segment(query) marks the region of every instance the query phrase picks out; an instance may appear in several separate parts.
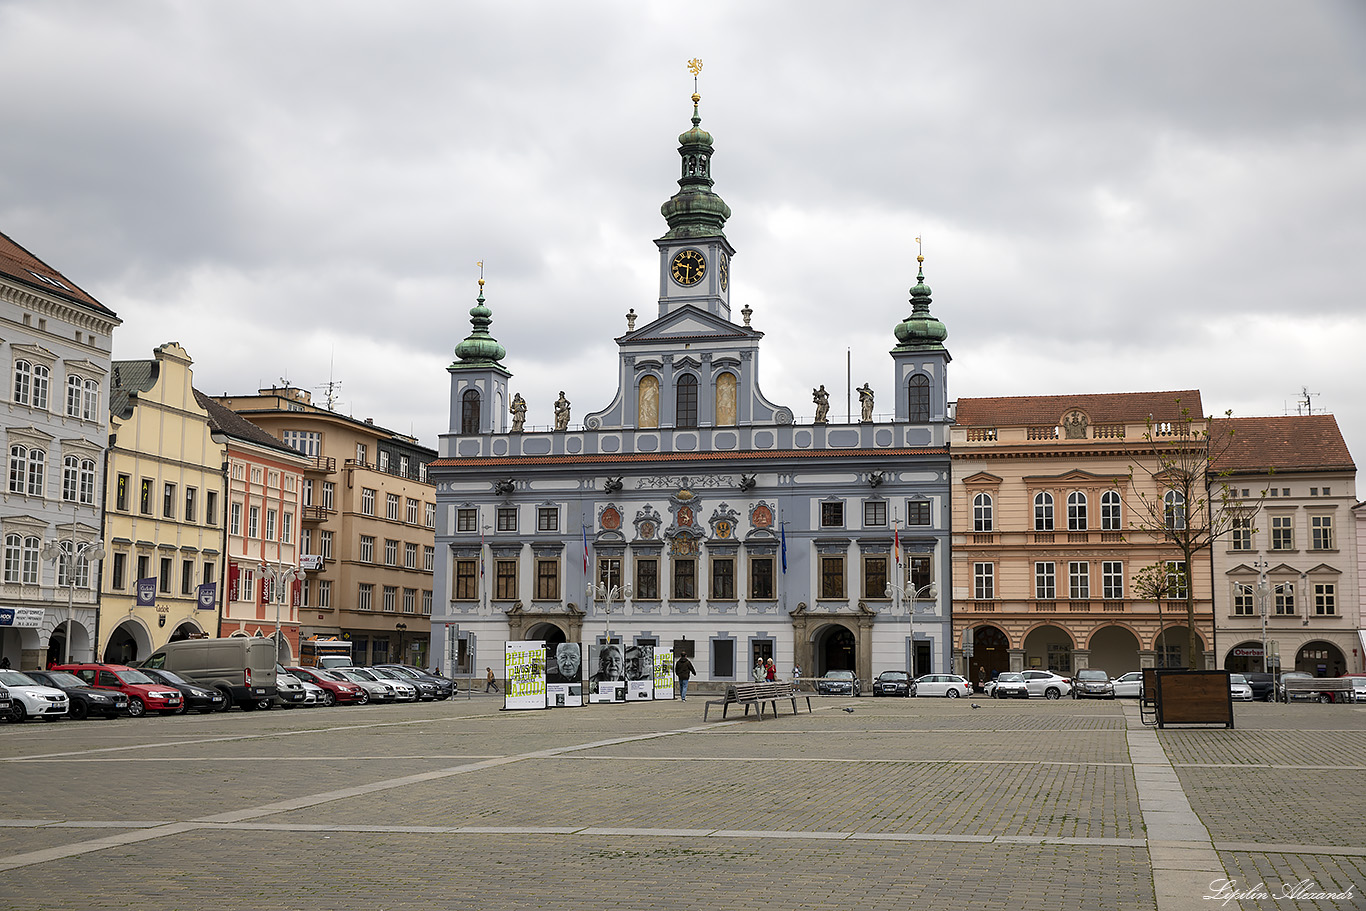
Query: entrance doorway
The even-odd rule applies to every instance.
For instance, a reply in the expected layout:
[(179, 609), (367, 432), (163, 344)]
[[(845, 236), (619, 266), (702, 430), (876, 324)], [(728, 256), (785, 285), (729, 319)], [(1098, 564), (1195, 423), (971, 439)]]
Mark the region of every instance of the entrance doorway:
[(842, 626), (832, 626), (822, 635), (817, 645), (816, 654), (818, 663), (817, 674), (824, 677), (830, 670), (856, 670), (856, 641), (853, 633)]
[(983, 624), (973, 628), (973, 654), (968, 663), (969, 679), (975, 686), (980, 682), (993, 680), (997, 673), (1009, 670), (1009, 640), (1005, 633), (997, 627)]
[(1328, 642), (1320, 640), (1307, 643), (1296, 652), (1295, 670), (1309, 673), (1317, 677), (1337, 677), (1346, 672), (1346, 664), (1344, 655), (1338, 647)]

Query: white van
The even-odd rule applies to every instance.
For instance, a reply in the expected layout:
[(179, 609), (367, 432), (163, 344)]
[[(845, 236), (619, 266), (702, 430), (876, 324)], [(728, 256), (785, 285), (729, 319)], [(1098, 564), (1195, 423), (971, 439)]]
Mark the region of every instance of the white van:
[(274, 639), (232, 637), (228, 638), (192, 639), (165, 643), (140, 665), (148, 668), (170, 670), (198, 684), (217, 688), (231, 704), (237, 704), (244, 709), (269, 708), (277, 692), (276, 671), (276, 648)]

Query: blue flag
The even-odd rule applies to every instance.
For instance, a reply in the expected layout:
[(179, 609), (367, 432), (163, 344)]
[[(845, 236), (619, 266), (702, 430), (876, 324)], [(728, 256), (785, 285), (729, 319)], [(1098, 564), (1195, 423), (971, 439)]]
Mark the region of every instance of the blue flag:
[(781, 557), (781, 570), (784, 575), (787, 570), (787, 552), (785, 532), (785, 525), (780, 523)]

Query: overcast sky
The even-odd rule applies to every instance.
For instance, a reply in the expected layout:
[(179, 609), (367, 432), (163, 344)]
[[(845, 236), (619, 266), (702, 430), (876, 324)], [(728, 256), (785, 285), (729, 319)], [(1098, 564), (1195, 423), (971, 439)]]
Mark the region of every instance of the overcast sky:
[(715, 136), (714, 189), (731, 205), (732, 299), (766, 335), (759, 365), (764, 393), (809, 420), (812, 386), (823, 383), (843, 420), (846, 355), (890, 411), (892, 327), (907, 315), (920, 234), (935, 315), (949, 327), (950, 397), (1200, 388), (1207, 413), (1292, 414), (1305, 387), (1314, 410), (1335, 412), (1357, 460), (1366, 459), (1363, 282), (1366, 236), (1366, 5), (1355, 2), (1204, 2), (572, 2), (0, 2), (0, 228), (119, 313), (115, 358), (146, 358), (159, 343), (179, 340), (195, 359), (196, 386), (211, 394), (239, 394), (286, 380), (321, 397), (329, 378), (340, 383), (338, 410), (435, 443), (446, 427), (452, 347), (467, 335), (481, 259), (493, 326), (534, 425), (550, 424), (554, 395), (565, 388), (577, 420), (610, 402), (625, 312), (657, 313), (659, 206), (677, 190), (677, 135), (690, 125), (690, 58), (700, 57), (703, 126)]

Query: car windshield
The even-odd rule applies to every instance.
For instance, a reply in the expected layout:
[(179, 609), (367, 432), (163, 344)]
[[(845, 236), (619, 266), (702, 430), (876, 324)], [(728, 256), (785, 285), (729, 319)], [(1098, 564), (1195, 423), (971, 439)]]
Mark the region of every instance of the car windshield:
[(1108, 681), (1108, 674), (1102, 670), (1084, 669), (1078, 671), (1076, 675), (1077, 679), (1085, 681)]
[(176, 685), (189, 685), (189, 681), (172, 672), (164, 670), (159, 670), (158, 675), (168, 683)]
[(356, 668), (349, 671), (349, 675), (354, 679), (366, 680), (372, 682), (377, 682), (379, 677), (367, 669)]
[(407, 679), (417, 679), (417, 675), (405, 668), (389, 666), (382, 669), (388, 676)]
[(1230, 682), (1234, 684), (1246, 684), (1247, 682), (1246, 678), (1240, 674), (1230, 674)]
[(153, 685), (157, 683), (147, 675), (138, 670), (128, 669), (116, 673), (116, 675), (124, 684)]
[(35, 681), (23, 674), (12, 670), (4, 670), (0, 672), (0, 682), (11, 685), (20, 686), (25, 686), (38, 685)]
[(82, 687), (86, 685), (81, 679), (70, 673), (57, 671), (48, 671), (45, 676), (52, 682), (52, 685), (60, 687)]
[(827, 676), (832, 679), (847, 680), (852, 680), (854, 675), (853, 675), (852, 671), (844, 670), (832, 670), (827, 673)]
[(880, 674), (880, 679), (887, 681), (896, 681), (908, 679), (908, 674), (903, 671), (888, 671)]
[(1001, 673), (997, 678), (997, 682), (1020, 682), (1024, 679), (1021, 673), (1007, 672), (1005, 673)]

